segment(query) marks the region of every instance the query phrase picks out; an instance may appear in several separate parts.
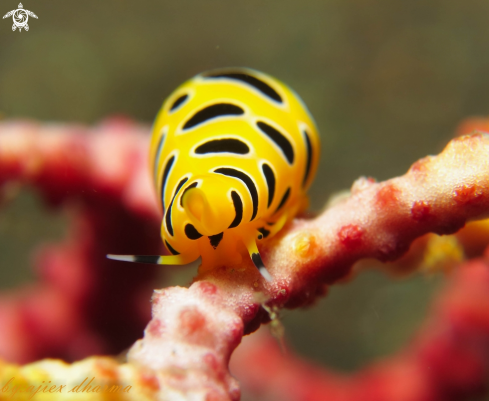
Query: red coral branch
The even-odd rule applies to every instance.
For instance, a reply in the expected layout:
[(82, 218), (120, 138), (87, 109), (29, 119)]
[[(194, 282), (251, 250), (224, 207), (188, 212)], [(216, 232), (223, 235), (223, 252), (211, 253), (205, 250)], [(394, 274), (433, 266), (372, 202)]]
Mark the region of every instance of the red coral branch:
[[(347, 275), (355, 261), (365, 257), (376, 257), (382, 260), (389, 260), (400, 256), (415, 238), (428, 232), (451, 233), (462, 227), (467, 220), (485, 217), (489, 208), (489, 135), (476, 134), (452, 140), (439, 156), (426, 158), (414, 164), (406, 175), (378, 184), (362, 179), (354, 185), (351, 198), (329, 209), (316, 219), (297, 221), (282, 234), (261, 250), (275, 280), (270, 286), (259, 279), (258, 273), (247, 263), (242, 268), (221, 266), (213, 271), (200, 274), (197, 281), (187, 290), (170, 288), (154, 295), (153, 321), (147, 327), (145, 338), (137, 343), (130, 352), (130, 361), (168, 373), (168, 367), (177, 365), (193, 379), (177, 380), (171, 372), (161, 378), (163, 388), (182, 392), (202, 389), (203, 383), (194, 381), (194, 374), (206, 378), (206, 382), (218, 395), (228, 393), (232, 399), (237, 399), (228, 377), (212, 377), (212, 372), (225, 371), (230, 352), (239, 340), (238, 322), (243, 321), (245, 333), (254, 330), (267, 317), (260, 311), (257, 292), (267, 293), (269, 305), (292, 307), (308, 304), (319, 294), (323, 293), (326, 285)], [(185, 315), (189, 309), (197, 316), (206, 316), (199, 326), (202, 337), (207, 339), (205, 344), (188, 341)], [(217, 367), (202, 365), (203, 358), (192, 358), (204, 351), (222, 364)], [(168, 357), (170, 350), (176, 351), (178, 359)], [(155, 355), (163, 349), (167, 350), (159, 358)]]
[[(489, 137), (481, 133), (454, 139), (440, 155), (423, 159), (415, 163), (406, 175), (379, 184), (367, 179), (360, 179), (353, 185), (351, 197), (330, 208), (313, 220), (296, 220), (280, 234), (263, 245), (260, 251), (275, 281), (266, 284), (248, 259), (240, 266), (217, 266), (213, 271), (200, 272), (190, 289), (175, 287), (156, 292), (153, 298), (153, 318), (146, 329), (144, 338), (134, 345), (129, 354), (131, 364), (153, 371), (159, 387), (159, 398), (185, 396), (208, 400), (239, 399), (239, 388), (227, 369), (229, 358), (244, 333), (252, 332), (270, 317), (260, 305), (265, 301), (269, 307), (295, 307), (309, 304), (326, 291), (326, 286), (350, 274), (352, 265), (361, 258), (371, 257), (391, 261), (404, 253), (414, 239), (428, 232), (444, 234), (455, 232), (469, 220), (485, 217), (489, 208)], [(153, 272), (148, 266), (141, 268), (105, 260), (104, 253), (157, 253), (159, 249), (158, 216), (145, 164), (146, 138), (140, 129), (127, 123), (111, 123), (92, 131), (81, 128), (4, 124), (0, 127), (0, 182), (15, 179), (37, 186), (52, 204), (78, 201), (82, 212), (72, 240), (62, 246), (48, 249), (40, 258), (41, 283), (34, 293), (10, 296), (0, 304), (0, 324), (7, 328), (0, 336), (0, 352), (17, 359), (28, 358), (21, 352), (29, 348), (29, 356), (39, 357), (44, 352), (64, 351), (63, 357), (78, 357), (80, 351), (67, 351), (75, 338), (84, 351), (102, 349), (108, 352), (121, 345), (129, 327), (137, 331), (144, 317), (136, 306), (139, 293), (146, 289)], [(437, 367), (430, 375), (435, 377), (452, 374), (443, 361), (452, 361), (450, 343), (438, 353), (420, 352), (424, 363)], [(469, 380), (456, 385), (464, 389), (473, 388), (484, 368), (468, 357), (466, 366), (473, 366)], [(401, 375), (412, 366), (405, 362), (392, 366), (391, 375)], [(42, 348), (35, 347), (34, 334), (41, 337)], [(483, 339), (486, 334), (481, 323), (476, 331)], [(365, 381), (376, 389), (376, 376)], [(437, 380), (439, 393), (447, 380)], [(38, 316), (47, 311), (49, 320)], [(432, 340), (444, 347), (443, 341)], [(463, 358), (465, 353), (452, 354)]]
[(411, 401), (437, 401), (460, 400), (478, 396), (487, 391), (489, 368), (489, 274), (489, 266), (485, 260), (474, 260), (463, 265), (456, 271), (439, 297), (427, 321), (411, 343), (397, 354), (378, 362), (352, 375), (341, 375), (316, 367), (292, 354), (283, 355), (274, 339), (264, 334), (248, 337), (233, 356), (231, 367), (246, 388), (256, 396), (266, 399), (283, 399), (311, 401), (328, 399), (328, 401), (390, 401), (394, 400)]
[(118, 353), (129, 346), (140, 336), (149, 318), (149, 299), (152, 291), (156, 269), (150, 266), (120, 264), (106, 259), (106, 252), (157, 253), (161, 250), (159, 236), (159, 215), (145, 164), (148, 129), (128, 122), (112, 120), (94, 129), (72, 126), (31, 124), (27, 123), (3, 123), (0, 127), (0, 183), (13, 180), (36, 187), (51, 206), (69, 204), (79, 212), (71, 218), (70, 236), (63, 244), (44, 246), (35, 259), (39, 282), (11, 294), (2, 294), (0, 303), (0, 355), (12, 361), (25, 362), (47, 357), (55, 357), (73, 360), (97, 353)]

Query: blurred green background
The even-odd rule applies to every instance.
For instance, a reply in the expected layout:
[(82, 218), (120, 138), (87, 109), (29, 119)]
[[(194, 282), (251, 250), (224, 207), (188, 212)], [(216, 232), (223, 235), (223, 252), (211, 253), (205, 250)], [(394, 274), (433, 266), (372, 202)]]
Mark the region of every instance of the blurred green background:
[[(382, 180), (404, 173), (415, 159), (440, 151), (460, 121), (468, 116), (488, 114), (489, 108), (489, 2), (474, 0), (300, 0), (253, 0), (95, 1), (25, 0), (24, 7), (38, 15), (39, 19), (29, 18), (30, 32), (11, 32), (12, 18), (0, 20), (0, 108), (3, 118), (29, 118), (44, 121), (80, 122), (93, 124), (110, 115), (121, 114), (150, 124), (164, 99), (180, 83), (203, 70), (226, 66), (247, 66), (269, 73), (287, 83), (299, 93), (315, 117), (322, 136), (322, 156), (318, 178), (310, 191), (312, 208), (319, 211), (331, 193), (348, 187), (361, 174)], [(284, 312), (287, 339), (302, 354), (340, 370), (357, 369), (374, 358), (392, 353), (406, 343), (425, 315), (431, 298), (443, 279), (417, 276), (401, 281), (394, 281), (379, 273), (369, 271), (348, 285), (335, 286), (328, 297), (312, 310)], [(4, 289), (29, 280), (29, 252), (38, 241), (62, 237), (64, 229), (62, 216), (53, 216), (42, 210), (33, 193), (25, 191), (0, 212), (0, 280)], [(2, 0), (0, 16), (17, 7), (17, 0)]]

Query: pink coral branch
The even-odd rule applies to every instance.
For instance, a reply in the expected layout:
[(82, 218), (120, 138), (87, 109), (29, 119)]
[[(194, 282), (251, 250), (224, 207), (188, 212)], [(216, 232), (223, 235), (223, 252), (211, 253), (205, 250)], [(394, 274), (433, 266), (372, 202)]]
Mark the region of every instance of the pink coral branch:
[(353, 185), (351, 197), (326, 211), (313, 221), (296, 221), (279, 242), (267, 255), (265, 259), (279, 283), (275, 288), (286, 289), (287, 298), (278, 297), (274, 300), (289, 307), (303, 305), (309, 302), (324, 283), (331, 283), (347, 275), (353, 263), (362, 258), (371, 257), (384, 261), (396, 259), (407, 250), (414, 239), (428, 232), (447, 234), (456, 232), (469, 220), (486, 217), (489, 211), (489, 137), (484, 134), (476, 134), (452, 140), (440, 155), (415, 162), (406, 175), (377, 184), (367, 179), (360, 179)]
[(389, 401), (393, 400), (412, 401), (435, 401), (460, 400), (478, 396), (487, 389), (487, 379), (489, 371), (489, 266), (486, 261), (478, 259), (464, 264), (451, 277), (448, 284), (438, 298), (426, 322), (412, 342), (395, 355), (375, 363), (351, 375), (343, 375), (326, 371), (292, 354), (283, 355), (276, 341), (263, 333), (246, 339), (233, 356), (231, 368), (240, 379), (243, 385), (257, 397), (262, 396), (266, 399), (288, 399), (298, 401), (311, 401), (328, 399), (328, 401)]
[[(358, 260), (365, 257), (376, 257), (382, 260), (391, 260), (401, 255), (415, 238), (428, 232), (453, 233), (469, 220), (485, 217), (489, 208), (489, 136), (481, 133), (454, 139), (439, 156), (426, 158), (415, 163), (406, 175), (378, 184), (364, 178), (356, 182), (349, 199), (327, 210), (315, 220), (298, 220), (261, 250), (275, 280), (270, 286), (264, 283), (249, 262), (242, 266), (222, 266), (210, 272), (201, 273), (196, 281), (189, 289), (171, 288), (156, 293), (154, 298), (153, 319), (147, 327), (144, 339), (136, 343), (129, 354), (132, 362), (166, 373), (161, 379), (164, 388), (182, 392), (202, 391), (205, 386), (217, 394), (228, 394), (231, 399), (236, 399), (234, 382), (230, 378), (226, 367), (231, 352), (239, 341), (241, 334), (240, 322), (244, 323), (244, 332), (252, 331), (268, 318), (257, 300), (261, 292), (267, 294), (269, 305), (292, 307), (308, 304), (325, 291), (325, 286), (349, 274), (351, 266)], [(213, 363), (204, 363), (204, 355)], [(177, 372), (168, 369), (177, 366)]]
[(109, 252), (158, 253), (161, 249), (159, 237), (159, 215), (145, 163), (149, 129), (124, 120), (111, 120), (93, 129), (78, 126), (48, 125), (20, 122), (5, 122), (0, 125), (0, 182), (15, 181), (36, 187), (48, 203), (56, 207), (69, 204), (72, 212), (69, 237), (61, 244), (44, 246), (37, 254), (35, 261), (39, 282), (12, 293), (3, 294), (0, 299), (0, 355), (12, 361), (25, 362), (47, 357), (55, 357), (72, 360), (99, 353), (118, 353), (132, 344), (140, 335), (150, 316), (148, 299), (151, 295), (156, 271), (155, 267), (123, 264), (107, 260), (104, 255)]
[[(414, 239), (428, 232), (444, 234), (455, 232), (469, 220), (485, 217), (489, 208), (489, 136), (480, 133), (453, 139), (440, 155), (423, 159), (415, 163), (406, 175), (381, 183), (362, 178), (353, 185), (351, 197), (325, 211), (313, 220), (296, 220), (279, 235), (264, 243), (260, 250), (274, 279), (271, 284), (265, 283), (248, 259), (238, 266), (217, 266), (212, 271), (201, 271), (190, 288), (172, 287), (155, 293), (153, 299), (153, 317), (146, 329), (144, 337), (133, 346), (129, 354), (130, 364), (155, 372), (160, 398), (186, 396), (209, 400), (239, 399), (239, 387), (228, 371), (229, 358), (244, 333), (250, 333), (270, 318), (261, 306), (265, 303), (272, 308), (304, 306), (311, 303), (326, 291), (328, 285), (349, 275), (353, 264), (364, 257), (392, 260), (403, 254)], [(159, 216), (146, 167), (147, 130), (124, 122), (112, 122), (92, 130), (70, 127), (4, 123), (0, 128), (0, 181), (17, 180), (36, 186), (52, 204), (75, 202), (81, 203), (82, 214), (68, 243), (44, 251), (38, 260), (41, 281), (34, 293), (8, 296), (0, 305), (0, 325), (7, 328), (0, 333), (0, 352), (19, 360), (43, 356), (42, 352), (65, 352), (61, 357), (80, 357), (80, 352), (66, 353), (75, 335), (79, 344), (85, 344), (84, 352), (96, 351), (113, 352), (108, 339), (115, 339), (130, 327), (140, 327), (145, 315), (136, 307), (141, 292), (147, 288), (154, 270), (105, 260), (104, 253), (158, 253), (160, 240), (157, 231)], [(40, 311), (49, 311), (49, 320), (38, 318)], [(42, 349), (33, 345), (40, 332)], [(24, 349), (30, 350), (28, 355), (21, 355)]]

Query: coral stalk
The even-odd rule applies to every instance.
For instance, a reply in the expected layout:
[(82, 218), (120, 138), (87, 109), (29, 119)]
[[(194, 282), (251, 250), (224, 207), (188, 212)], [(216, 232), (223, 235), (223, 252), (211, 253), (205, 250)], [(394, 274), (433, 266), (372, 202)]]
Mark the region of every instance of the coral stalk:
[(393, 400), (412, 401), (439, 401), (473, 399), (487, 391), (487, 378), (489, 370), (489, 266), (486, 260), (478, 259), (462, 264), (450, 278), (448, 284), (437, 298), (426, 321), (411, 343), (395, 354), (350, 375), (329, 372), (302, 359), (290, 352), (285, 355), (281, 352), (275, 340), (264, 333), (246, 338), (233, 357), (231, 368), (248, 390), (257, 397), (262, 396), (266, 399), (288, 399), (298, 401), (324, 400), (327, 394), (328, 401), (389, 401)]
[[(244, 322), (244, 332), (250, 332), (268, 318), (257, 301), (259, 292), (268, 296), (267, 305), (295, 307), (311, 303), (317, 295), (326, 291), (324, 286), (348, 275), (353, 264), (363, 257), (376, 257), (381, 260), (393, 260), (407, 250), (411, 242), (419, 236), (429, 232), (447, 234), (455, 232), (469, 220), (486, 217), (489, 209), (489, 135), (474, 134), (452, 140), (440, 155), (423, 159), (415, 163), (406, 175), (378, 184), (364, 178), (356, 182), (350, 198), (332, 207), (314, 220), (296, 220), (280, 237), (269, 242), (262, 251), (275, 281), (270, 286), (263, 282), (250, 263), (240, 268), (223, 266), (210, 272), (201, 273), (189, 289), (169, 288), (155, 294), (152, 320), (147, 327), (144, 339), (136, 343), (129, 354), (131, 361), (166, 373), (165, 386), (182, 392), (195, 390), (195, 375), (199, 374), (206, 378), (196, 388), (200, 389), (212, 377), (212, 388), (218, 395), (227, 388), (230, 399), (236, 399), (235, 389), (227, 374), (215, 376), (215, 372), (227, 372), (227, 364), (230, 352), (239, 342), (240, 322)], [(194, 360), (193, 356), (201, 354), (206, 347), (205, 355), (212, 363), (205, 366), (203, 356)], [(175, 374), (170, 369), (175, 363), (182, 368)], [(172, 352), (178, 352), (178, 362), (168, 356)], [(186, 318), (190, 312), (194, 319)]]
[(147, 128), (122, 120), (110, 120), (92, 129), (80, 126), (45, 125), (23, 122), (5, 122), (0, 125), (0, 191), (3, 183), (14, 182), (33, 187), (41, 194), (43, 200), (54, 208), (69, 205), (70, 225), (68, 238), (59, 244), (44, 244), (34, 257), (35, 272), (39, 277), (38, 281), (0, 296), (0, 355), (9, 360), (22, 363), (48, 357), (56, 357), (71, 361), (95, 354), (107, 353), (116, 354), (129, 347), (142, 332), (150, 316), (149, 300), (154, 284), (156, 267), (150, 266), (119, 264), (104, 258), (108, 251), (125, 251), (133, 249), (142, 253), (160, 252), (159, 227), (159, 215), (145, 163), (145, 155), (148, 145)]
[[(231, 355), (245, 333), (251, 333), (270, 318), (265, 309), (293, 308), (310, 304), (327, 291), (327, 286), (351, 275), (353, 263), (365, 258), (376, 258), (382, 261), (393, 260), (401, 256), (415, 239), (429, 232), (444, 234), (454, 233), (468, 221), (487, 217), (489, 209), (489, 135), (476, 133), (452, 140), (439, 156), (431, 156), (416, 162), (404, 176), (379, 183), (363, 177), (352, 186), (351, 196), (329, 208), (313, 220), (296, 219), (279, 234), (263, 244), (259, 250), (274, 279), (271, 283), (265, 282), (248, 259), (235, 266), (216, 266), (213, 270), (200, 271), (190, 288), (173, 287), (155, 292), (153, 298), (153, 316), (145, 331), (144, 338), (135, 343), (129, 353), (128, 367), (152, 378), (147, 385), (156, 399), (237, 400), (241, 391), (229, 372), (228, 363)], [(154, 271), (105, 260), (104, 253), (157, 253), (161, 250), (156, 232), (160, 217), (149, 180), (146, 163), (147, 139), (143, 129), (124, 122), (114, 122), (93, 130), (70, 127), (44, 127), (6, 123), (0, 125), (0, 181), (17, 180), (36, 186), (53, 205), (75, 201), (82, 202), (84, 213), (76, 232), (74, 245), (55, 248), (40, 258), (41, 283), (38, 291), (19, 298), (16, 294), (0, 303), (0, 318), (5, 329), (0, 340), (4, 355), (24, 361), (30, 356), (19, 353), (33, 343), (34, 337), (17, 338), (29, 317), (35, 319), (36, 313), (24, 313), (20, 305), (48, 305), (51, 319), (47, 325), (37, 318), (34, 332), (49, 333), (49, 327), (60, 327), (60, 340), (51, 343), (67, 347), (74, 333), (80, 335), (80, 344), (95, 344), (91, 349), (112, 351), (103, 340), (111, 338), (101, 322), (115, 310), (116, 333), (123, 334), (126, 327), (143, 315), (134, 307), (135, 297), (147, 286)], [(437, 362), (452, 351), (440, 350), (442, 357), (425, 353), (427, 363), (435, 363), (433, 375), (442, 374), (446, 366)], [(72, 280), (66, 270), (83, 275), (83, 286), (66, 287)], [(478, 326), (477, 335), (487, 338), (485, 325)], [(10, 354), (9, 343), (19, 345)], [(42, 357), (38, 349), (30, 357)], [(47, 293), (57, 294), (50, 302)], [(126, 302), (119, 309), (117, 299)], [(20, 320), (13, 311), (20, 310)], [(469, 381), (459, 386), (473, 386)], [(47, 333), (44, 345), (51, 339)]]

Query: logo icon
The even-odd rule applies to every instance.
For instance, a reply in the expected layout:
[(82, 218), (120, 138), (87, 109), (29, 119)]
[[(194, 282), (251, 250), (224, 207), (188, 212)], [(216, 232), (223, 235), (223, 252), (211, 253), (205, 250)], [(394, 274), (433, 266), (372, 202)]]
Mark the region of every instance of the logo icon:
[(23, 27), (27, 32), (29, 29), (29, 25), (27, 24), (29, 16), (38, 19), (38, 18), (33, 12), (24, 9), (22, 3), (19, 3), (18, 8), (9, 12), (3, 16), (3, 19), (12, 16), (13, 20), (12, 30), (14, 31), (18, 28), (20, 33)]

